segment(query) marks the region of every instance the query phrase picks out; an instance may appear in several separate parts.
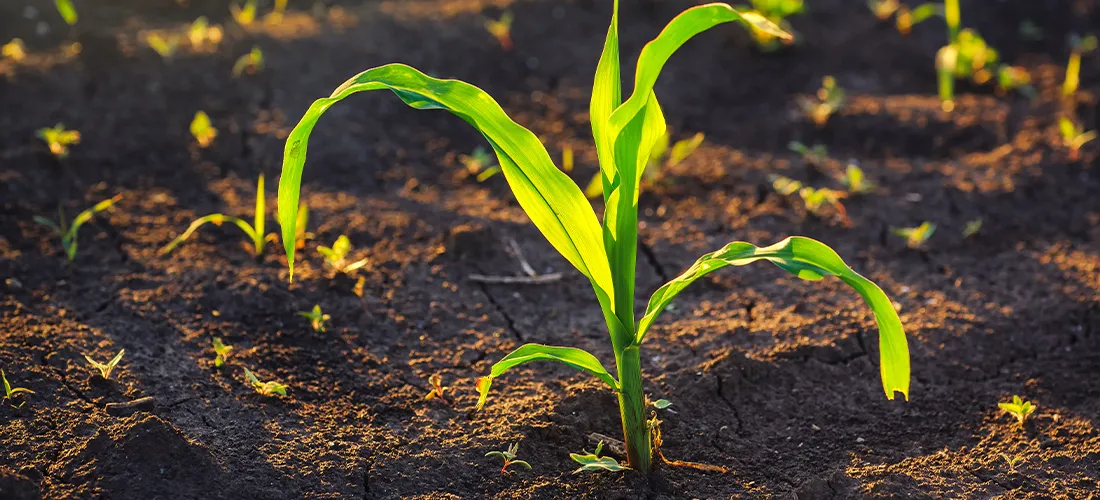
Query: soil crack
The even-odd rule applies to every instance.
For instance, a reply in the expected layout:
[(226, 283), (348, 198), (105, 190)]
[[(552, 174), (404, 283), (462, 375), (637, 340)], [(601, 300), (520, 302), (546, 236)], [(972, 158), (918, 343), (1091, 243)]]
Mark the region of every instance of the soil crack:
[(663, 282), (668, 282), (670, 278), (664, 267), (657, 258), (655, 253), (651, 247), (646, 243), (639, 239), (638, 243), (638, 247), (646, 258), (647, 261)]
[(496, 310), (505, 320), (508, 328), (518, 341), (525, 342), (525, 337), (517, 326), (515, 321), (502, 305), (489, 290), (488, 284), (479, 284), (479, 286), (482, 291)]

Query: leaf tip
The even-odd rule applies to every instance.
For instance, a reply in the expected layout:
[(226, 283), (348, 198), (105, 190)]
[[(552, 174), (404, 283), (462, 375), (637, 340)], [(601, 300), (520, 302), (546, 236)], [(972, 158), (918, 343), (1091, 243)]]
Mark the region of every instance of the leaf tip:
[(486, 376), (478, 379), (476, 387), (479, 393), (479, 398), (474, 411), (480, 411), (484, 406), (487, 400), (488, 392), (492, 382), (492, 377)]

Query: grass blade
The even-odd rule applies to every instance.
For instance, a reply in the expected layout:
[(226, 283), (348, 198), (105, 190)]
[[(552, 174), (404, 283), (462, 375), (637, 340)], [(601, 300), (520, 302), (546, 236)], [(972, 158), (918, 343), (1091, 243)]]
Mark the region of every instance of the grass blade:
[[(265, 222), (266, 218), (265, 209), (265, 194), (264, 175), (260, 174), (258, 180), (257, 186), (253, 230), (251, 236), (254, 246), (255, 255), (258, 257), (263, 254), (265, 233)], [(297, 216), (294, 220), (297, 221)]]
[(162, 256), (172, 251), (179, 245), (185, 241), (197, 230), (202, 226), (208, 223), (213, 223), (216, 225), (220, 225), (225, 222), (231, 222), (235, 224), (244, 231), (249, 238), (255, 240), (255, 232), (251, 226), (245, 221), (236, 217), (229, 216), (222, 214), (210, 214), (192, 222), (186, 231), (160, 250), (157, 253)]
[(608, 384), (614, 390), (618, 390), (618, 383), (606, 370), (595, 356), (581, 349), (569, 347), (560, 347), (529, 343), (518, 348), (493, 365), (489, 375), (479, 379), (477, 386), (479, 393), (479, 398), (476, 409), (480, 409), (484, 406), (493, 379), (500, 376), (506, 371), (518, 365), (533, 361), (555, 361), (591, 374)]

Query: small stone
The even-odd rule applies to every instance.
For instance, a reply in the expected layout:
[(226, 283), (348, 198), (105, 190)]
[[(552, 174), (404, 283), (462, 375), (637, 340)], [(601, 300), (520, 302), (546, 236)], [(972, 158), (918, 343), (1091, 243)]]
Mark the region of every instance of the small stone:
[(111, 415), (117, 417), (123, 417), (131, 415), (139, 411), (151, 411), (155, 406), (155, 401), (153, 397), (149, 396), (127, 402), (113, 403), (108, 403), (105, 408), (106, 412)]

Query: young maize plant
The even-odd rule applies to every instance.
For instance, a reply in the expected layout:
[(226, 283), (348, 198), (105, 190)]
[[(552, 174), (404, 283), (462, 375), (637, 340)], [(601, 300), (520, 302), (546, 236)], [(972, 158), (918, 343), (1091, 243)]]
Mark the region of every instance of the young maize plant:
[(80, 227), (91, 219), (97, 214), (111, 207), (123, 197), (120, 193), (111, 198), (101, 201), (92, 207), (81, 212), (75, 217), (71, 223), (66, 223), (63, 210), (59, 207), (59, 218), (56, 222), (44, 217), (36, 216), (32, 219), (37, 223), (49, 227), (60, 240), (61, 245), (71, 266), (76, 256), (78, 247), (77, 242), (77, 237)]
[[(258, 177), (255, 206), (254, 223), (251, 225), (243, 219), (218, 213), (206, 215), (197, 219), (190, 224), (187, 230), (167, 245), (158, 251), (158, 255), (162, 256), (168, 254), (185, 241), (198, 229), (207, 223), (212, 223), (219, 226), (224, 222), (231, 222), (240, 228), (251, 240), (251, 250), (257, 259), (261, 258), (267, 241), (272, 241), (276, 238), (276, 234), (265, 235), (265, 203), (264, 178), (262, 174)], [(297, 233), (291, 232), (291, 245), (295, 244)], [(246, 249), (249, 244), (244, 244)]]
[(478, 129), (494, 149), (506, 180), (523, 210), (556, 250), (589, 280), (609, 330), (618, 376), (611, 375), (594, 355), (577, 348), (526, 343), (493, 365), (489, 374), (478, 381), (479, 409), (485, 404), (492, 381), (511, 368), (532, 361), (555, 361), (595, 376), (617, 394), (630, 468), (649, 472), (653, 462), (652, 437), (642, 385), (640, 348), (652, 324), (678, 293), (693, 282), (718, 269), (765, 260), (807, 281), (834, 275), (855, 289), (869, 304), (879, 325), (882, 384), (887, 397), (893, 399), (897, 390), (908, 398), (909, 362), (907, 342), (899, 318), (887, 296), (875, 284), (851, 270), (833, 250), (816, 240), (794, 236), (763, 248), (736, 241), (700, 258), (692, 267), (653, 293), (643, 316), (637, 322), (634, 315), (640, 181), (652, 147), (666, 130), (664, 117), (653, 90), (660, 71), (673, 53), (692, 37), (722, 23), (742, 22), (780, 37), (790, 36), (758, 14), (736, 10), (727, 4), (715, 3), (690, 8), (672, 20), (660, 35), (644, 47), (637, 64), (633, 94), (624, 101), (621, 94), (618, 30), (618, 4), (616, 0), (602, 55), (596, 71), (590, 110), (592, 129), (599, 160), (605, 207), (602, 225), (580, 189), (554, 162), (535, 135), (509, 118), (497, 102), (479, 88), (457, 80), (438, 80), (406, 65), (391, 64), (364, 71), (338, 87), (330, 97), (315, 101), (292, 131), (286, 143), (279, 197), (279, 218), (284, 234), (284, 242), (292, 280), (295, 249), (291, 245), (309, 136), (321, 115), (336, 102), (361, 91), (389, 90), (414, 109), (443, 109), (455, 114)]

